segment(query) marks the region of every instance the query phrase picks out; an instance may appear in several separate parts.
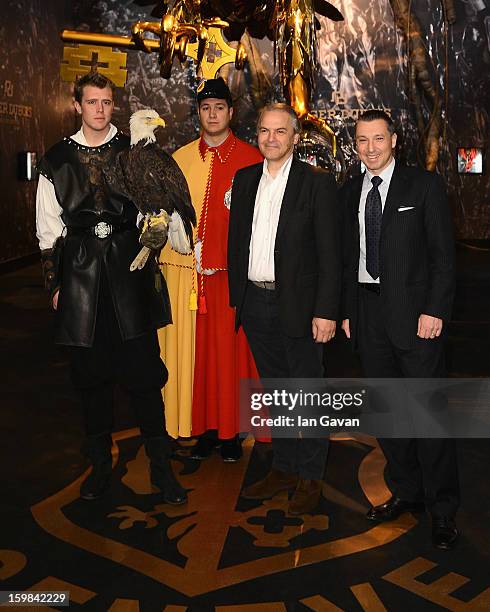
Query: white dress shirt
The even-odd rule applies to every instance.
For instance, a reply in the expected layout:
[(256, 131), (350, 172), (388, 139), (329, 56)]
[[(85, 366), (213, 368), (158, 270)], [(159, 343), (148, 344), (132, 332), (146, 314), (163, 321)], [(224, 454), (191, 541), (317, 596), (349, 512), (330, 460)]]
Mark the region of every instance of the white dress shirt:
[(249, 253), (249, 260), (248, 279), (254, 281), (275, 281), (274, 258), (275, 242), (281, 207), (292, 163), (293, 155), (291, 155), (274, 178), (269, 172), (266, 159), (263, 163), (263, 172), (258, 187), (255, 202)]
[[(39, 245), (41, 250), (52, 248), (55, 241), (63, 233), (65, 226), (61, 218), (63, 211), (57, 200), (55, 192), (54, 186), (44, 175), (39, 175), (38, 186), (36, 196), (36, 235), (39, 241)], [(74, 141), (83, 146), (89, 147), (82, 129), (70, 137)], [(117, 129), (114, 125), (110, 124), (110, 129), (103, 142), (99, 146), (103, 145), (114, 137), (117, 133)]]
[[(366, 169), (363, 181), (358, 214), (360, 238), (360, 253), (358, 277), (358, 281), (362, 283), (380, 283), (380, 278), (374, 280), (367, 271), (366, 266), (366, 248), (365, 225), (365, 210), (367, 195), (373, 186), (371, 180), (374, 175)], [(382, 211), (384, 211), (385, 204), (391, 180), (395, 165), (395, 161), (393, 157), (390, 163), (379, 175), (382, 181), (378, 188), (381, 197)]]

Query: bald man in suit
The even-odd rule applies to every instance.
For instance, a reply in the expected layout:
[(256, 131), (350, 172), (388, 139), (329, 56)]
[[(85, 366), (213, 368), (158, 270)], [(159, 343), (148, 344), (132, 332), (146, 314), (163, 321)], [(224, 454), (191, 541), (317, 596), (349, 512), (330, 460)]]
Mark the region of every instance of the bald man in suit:
[[(228, 269), (231, 306), (236, 307), (236, 326), (242, 325), (248, 340), (261, 378), (321, 378), (323, 374), (323, 345), (334, 337), (340, 297), (341, 262), (335, 179), (327, 172), (296, 159), (294, 152), (301, 128), (294, 109), (284, 104), (267, 105), (261, 112), (258, 123), (258, 144), (265, 161), (241, 170), (235, 175), (232, 193), (228, 247)], [(293, 490), (288, 509), (289, 514), (298, 515), (314, 511), (320, 499), (328, 450), (328, 440), (319, 438), (277, 439), (272, 440), (274, 454), (272, 468), (267, 477), (244, 490), (243, 497), (250, 499), (266, 499), (283, 490)]]

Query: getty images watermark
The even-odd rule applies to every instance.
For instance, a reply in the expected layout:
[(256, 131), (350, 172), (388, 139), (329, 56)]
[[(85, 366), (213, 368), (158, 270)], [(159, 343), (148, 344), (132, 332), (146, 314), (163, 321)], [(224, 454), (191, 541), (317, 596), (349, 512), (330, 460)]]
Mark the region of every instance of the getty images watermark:
[(240, 391), (240, 431), (246, 432), (252, 431), (256, 437), (294, 438), (299, 437), (325, 437), (333, 433), (363, 433), (379, 438), (490, 438), (490, 379), (273, 379), (251, 380), (241, 380)]
[[(250, 407), (253, 412), (250, 417), (250, 423), (253, 428), (273, 427), (308, 428), (355, 427), (360, 428), (360, 419), (341, 416), (337, 413), (345, 408), (361, 408), (366, 390), (352, 393), (346, 392), (317, 392), (300, 390), (293, 392), (282, 389), (275, 389), (271, 392), (253, 392), (250, 396)], [(331, 409), (337, 412), (335, 417), (324, 410)], [(318, 413), (318, 409), (322, 409), (320, 414), (313, 416), (312, 409)], [(279, 413), (273, 417), (272, 413)], [(284, 415), (283, 411), (288, 411)]]

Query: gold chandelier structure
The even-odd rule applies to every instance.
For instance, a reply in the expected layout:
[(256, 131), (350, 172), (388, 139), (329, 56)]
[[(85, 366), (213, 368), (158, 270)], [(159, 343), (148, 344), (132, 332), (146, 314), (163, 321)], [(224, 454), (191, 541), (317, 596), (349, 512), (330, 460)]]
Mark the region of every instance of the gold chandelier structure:
[(235, 50), (224, 39), (223, 30), (235, 26), (241, 34), (248, 28), (256, 27), (256, 22), (265, 24), (263, 30), (273, 41), (285, 98), (294, 109), (303, 123), (327, 136), (331, 142), (333, 157), (336, 153), (336, 141), (335, 134), (325, 121), (314, 116), (310, 111), (310, 101), (313, 74), (316, 61), (315, 11), (327, 9), (332, 19), (343, 19), (342, 15), (325, 0), (253, 0), (238, 12), (233, 2), (221, 3), (223, 12), (230, 21), (219, 15), (210, 15), (210, 6), (204, 6), (206, 0), (176, 0), (171, 3), (163, 3), (164, 11), (161, 21), (139, 21), (132, 26), (130, 36), (64, 30), (61, 34), (62, 41), (79, 46), (66, 47), (61, 71), (63, 79), (71, 81), (92, 69), (96, 69), (110, 78), (119, 86), (124, 86), (126, 78), (126, 55), (115, 49), (137, 50), (147, 53), (157, 53), (161, 76), (166, 79), (170, 77), (175, 57), (182, 63), (189, 57), (196, 61), (196, 73), (204, 78), (214, 78), (224, 65), (233, 63), (237, 69), (243, 69), (248, 57), (240, 41)]

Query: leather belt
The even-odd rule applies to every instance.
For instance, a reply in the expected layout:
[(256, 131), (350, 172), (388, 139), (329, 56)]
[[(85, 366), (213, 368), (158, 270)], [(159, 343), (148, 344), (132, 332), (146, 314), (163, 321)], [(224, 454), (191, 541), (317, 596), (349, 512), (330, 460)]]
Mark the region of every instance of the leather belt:
[(102, 221), (93, 226), (83, 227), (67, 227), (67, 233), (72, 235), (83, 234), (88, 234), (96, 237), (100, 239), (104, 239), (109, 237), (114, 233), (116, 233), (131, 229), (137, 229), (135, 222), (127, 222), (117, 225), (113, 225), (104, 221)]
[(251, 280), (250, 282), (256, 286), (263, 289), (270, 290), (275, 290), (275, 281), (255, 281)]
[(378, 295), (380, 295), (380, 284), (378, 283), (359, 283), (359, 286), (366, 290), (367, 290)]

